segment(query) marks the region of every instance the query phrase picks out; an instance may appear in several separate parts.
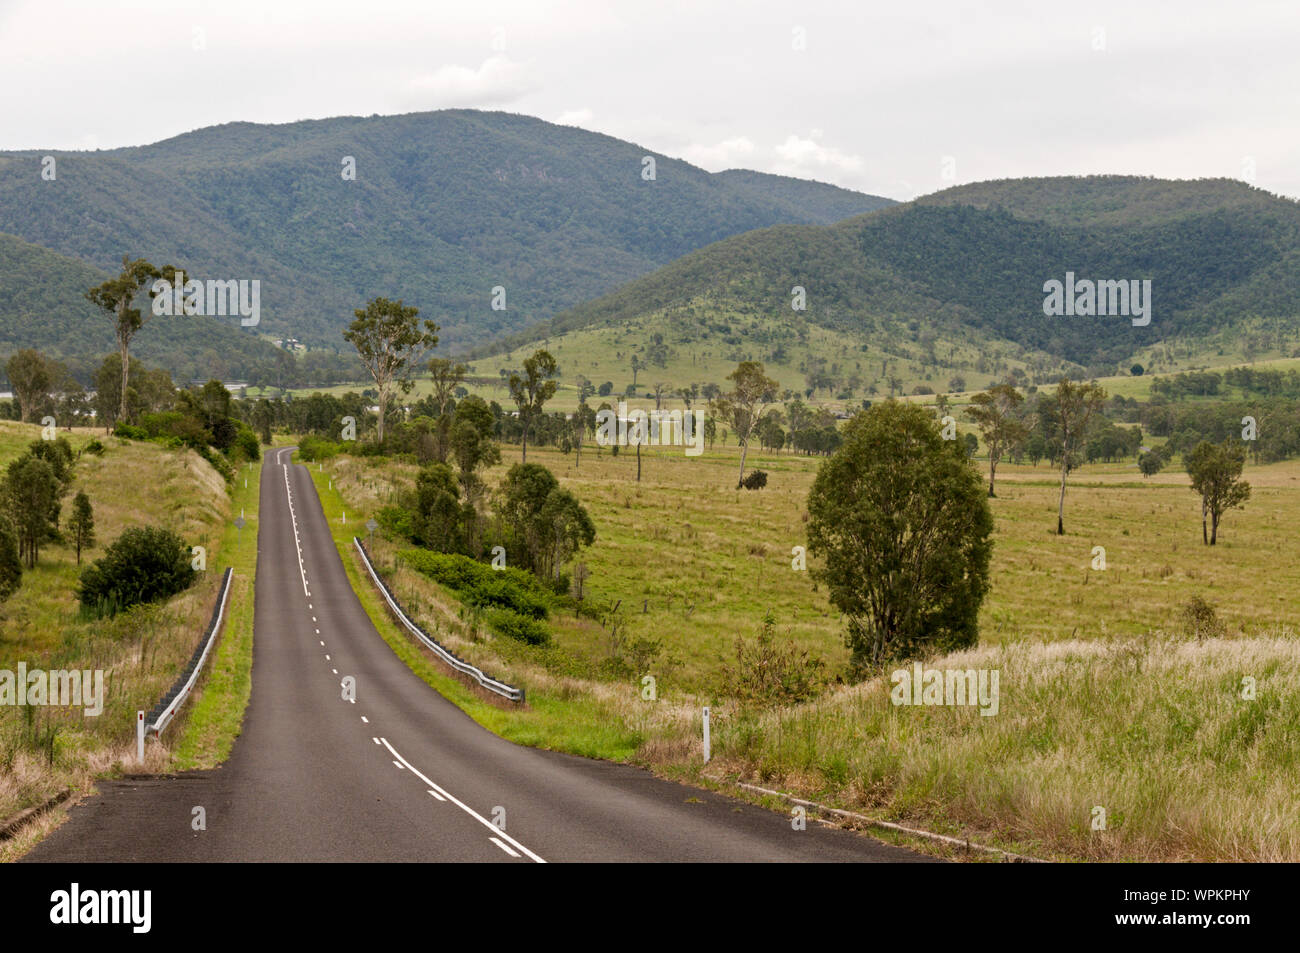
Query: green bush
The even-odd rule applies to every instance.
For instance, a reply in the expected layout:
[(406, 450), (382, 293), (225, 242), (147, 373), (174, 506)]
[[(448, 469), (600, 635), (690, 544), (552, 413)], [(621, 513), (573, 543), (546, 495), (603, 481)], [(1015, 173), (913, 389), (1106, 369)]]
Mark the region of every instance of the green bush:
[(154, 413), (145, 413), (140, 416), (139, 429), (143, 430), (149, 438), (174, 438), (184, 444), (200, 450), (208, 445), (210, 435), (198, 419), (178, 411), (173, 410)]
[(741, 486), (749, 490), (755, 490), (765, 487), (767, 482), (767, 472), (756, 469), (749, 472), (741, 481)]
[(307, 435), (302, 438), (298, 447), (298, 457), (305, 462), (314, 462), (327, 460), (339, 454), (342, 449), (340, 444), (315, 435)]
[(102, 557), (83, 570), (78, 594), (84, 611), (97, 616), (110, 615), (136, 604), (164, 599), (187, 588), (194, 580), (196, 573), (191, 566), (189, 549), (179, 535), (160, 527), (138, 527), (125, 530), (107, 549)]
[(246, 461), (255, 461), (259, 459), (261, 454), (261, 446), (256, 434), (247, 425), (240, 423), (238, 427), (234, 441), (231, 448), (231, 456)]
[(512, 638), (530, 645), (544, 645), (550, 641), (550, 631), (544, 624), (533, 618), (519, 614), (508, 609), (494, 609), (484, 614), (484, 619), (489, 628), (497, 635)]
[(401, 558), (409, 565), (455, 592), (465, 604), (482, 609), (502, 609), (536, 620), (546, 619), (553, 602), (550, 594), (530, 573), (514, 568), (498, 570), (463, 555), (435, 553), (427, 550), (410, 550), (402, 553)]
[(410, 512), (402, 506), (391, 504), (381, 507), (375, 516), (377, 522), (384, 531), (404, 539), (410, 539), (414, 533), (414, 526)]
[(115, 436), (127, 439), (140, 440), (148, 440), (150, 435), (141, 427), (119, 422), (115, 427), (113, 433)]

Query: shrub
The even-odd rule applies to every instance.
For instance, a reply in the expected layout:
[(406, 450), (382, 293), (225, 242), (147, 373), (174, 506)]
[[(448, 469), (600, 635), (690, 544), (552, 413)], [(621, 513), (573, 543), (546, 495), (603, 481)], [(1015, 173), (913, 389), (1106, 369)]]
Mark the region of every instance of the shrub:
[(246, 461), (255, 461), (259, 459), (261, 454), (261, 446), (256, 434), (245, 424), (240, 423), (237, 430), (234, 441), (231, 447), (231, 456)]
[(1220, 638), (1227, 634), (1227, 626), (1218, 616), (1215, 607), (1199, 596), (1194, 596), (1182, 606), (1181, 619), (1184, 633), (1190, 638), (1202, 639), (1207, 638)]
[(136, 604), (164, 599), (187, 588), (197, 575), (191, 566), (188, 547), (175, 533), (160, 527), (139, 527), (125, 530), (107, 549), (104, 556), (83, 570), (78, 594), (84, 610), (95, 615), (110, 615)]
[(544, 645), (550, 641), (550, 631), (545, 625), (533, 618), (519, 614), (508, 609), (494, 609), (484, 614), (484, 619), (489, 628), (497, 635), (512, 638), (530, 645)]
[(379, 509), (375, 517), (380, 527), (388, 533), (404, 539), (409, 539), (413, 537), (415, 531), (411, 513), (403, 507), (395, 504), (388, 504)]
[(745, 707), (763, 707), (804, 702), (818, 695), (827, 684), (824, 661), (798, 646), (791, 640), (780, 646), (775, 639), (775, 616), (770, 611), (765, 614), (761, 630), (752, 644), (737, 635), (735, 646), (736, 665), (722, 667), (720, 690), (722, 694), (734, 698)]
[(102, 442), (97, 438), (93, 438), (82, 447), (80, 452), (83, 452), (98, 456), (105, 452), (105, 448)]
[(208, 446), (210, 435), (201, 422), (195, 418), (179, 411), (166, 411), (154, 413), (143, 413), (140, 418), (140, 429), (144, 431), (149, 438), (176, 438), (182, 443), (199, 450)]
[(342, 450), (341, 446), (337, 443), (315, 435), (308, 435), (303, 437), (298, 446), (298, 455), (301, 460), (308, 462), (325, 461), (335, 456)]
[(452, 590), (468, 605), (485, 609), (503, 609), (534, 619), (546, 619), (553, 601), (545, 587), (531, 574), (516, 568), (497, 570), (463, 555), (436, 553), (425, 550), (411, 550), (402, 553), (400, 558), (413, 568)]
[(752, 470), (745, 476), (741, 482), (741, 486), (746, 489), (753, 490), (759, 489), (765, 487), (767, 482), (767, 472), (760, 470)]
[(140, 440), (145, 440), (149, 439), (149, 435), (143, 428), (125, 423), (118, 423), (115, 427), (113, 433), (115, 436), (127, 439)]

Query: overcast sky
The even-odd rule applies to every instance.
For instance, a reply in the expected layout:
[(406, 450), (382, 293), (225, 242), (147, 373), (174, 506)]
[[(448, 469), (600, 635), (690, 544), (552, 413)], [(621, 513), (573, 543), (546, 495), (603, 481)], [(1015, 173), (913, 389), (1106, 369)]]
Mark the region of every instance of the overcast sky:
[(703, 0), (516, 0), (427, 0), (212, 0), (67, 2), (63, 0), (0, 0), (0, 149), (94, 149), (148, 143), (208, 125), (240, 120), (270, 123), (345, 115), (392, 114), (457, 106), (507, 110), (600, 131), (713, 170), (740, 167), (812, 178), (901, 200), (965, 181), (1034, 175), (1129, 173), (1182, 178), (1227, 176), (1300, 197), (1300, 2), (1225, 0), (958, 3), (950, 0), (714, 3)]

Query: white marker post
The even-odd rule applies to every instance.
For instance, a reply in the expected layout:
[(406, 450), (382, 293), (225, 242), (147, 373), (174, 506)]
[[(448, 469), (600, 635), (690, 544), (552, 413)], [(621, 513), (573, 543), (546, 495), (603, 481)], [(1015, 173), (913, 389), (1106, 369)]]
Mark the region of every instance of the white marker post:
[(138, 761), (142, 766), (144, 759), (145, 726), (144, 724), (145, 712), (141, 710), (137, 714), (137, 739)]
[(710, 711), (707, 706), (703, 708), (703, 759), (706, 764), (710, 759)]

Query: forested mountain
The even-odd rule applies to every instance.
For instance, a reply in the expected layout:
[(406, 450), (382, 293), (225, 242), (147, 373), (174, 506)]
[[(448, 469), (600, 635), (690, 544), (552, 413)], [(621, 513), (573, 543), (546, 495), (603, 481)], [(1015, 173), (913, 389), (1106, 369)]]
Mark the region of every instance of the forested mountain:
[[(104, 355), (117, 350), (113, 320), (84, 298), (84, 291), (108, 279), (109, 274), (85, 263), (0, 233), (0, 360), (22, 348), (33, 348), (63, 363), (87, 386)], [(270, 342), (221, 319), (198, 316), (153, 318), (146, 313), (147, 321), (132, 343), (132, 355), (149, 365), (165, 367), (179, 382), (199, 377), (249, 376), (256, 367), (266, 368), (270, 381), (280, 351)], [(142, 308), (149, 307), (142, 295)]]
[[(636, 320), (657, 312), (695, 323), (714, 313), (780, 316), (870, 338), (916, 340), (918, 328), (956, 340), (972, 332), (1088, 366), (1119, 361), (1141, 348), (1180, 335), (1212, 333), (1246, 319), (1282, 319), (1294, 327), (1300, 311), (1300, 204), (1233, 181), (1215, 180), (1175, 182), (1133, 177), (1099, 177), (1011, 180), (963, 186), (829, 226), (778, 226), (735, 236), (688, 255), (601, 298), (565, 312), (532, 333), (536, 336)], [(1088, 280), (1152, 280), (1152, 320), (1143, 328), (1124, 317), (1044, 315), (1044, 282), (1065, 280), (1067, 271)], [(806, 311), (792, 311), (792, 288), (806, 290)]]
[[(777, 223), (826, 223), (891, 204), (888, 200), (811, 182), (737, 171), (714, 174), (608, 136), (507, 113), (450, 110), (389, 117), (348, 117), (273, 126), (237, 123), (207, 128), (148, 146), (91, 152), (54, 153), (54, 179), (41, 177), (43, 152), (0, 153), (0, 230), (107, 273), (127, 254), (183, 267), (191, 277), (261, 279), (261, 332), (335, 346), (354, 309), (374, 295), (402, 298), (442, 325), (448, 350), (523, 328), (721, 238)], [(4, 289), (0, 302), (39, 295), (44, 310), (59, 328), (79, 314), (82, 270), (75, 279), (51, 273), (31, 276), (45, 289)], [(492, 288), (505, 288), (505, 310), (492, 310)], [(12, 324), (21, 314), (1, 302), (0, 320)], [(647, 154), (655, 159), (653, 180), (643, 176)], [(62, 289), (75, 285), (78, 293), (65, 299)], [(78, 344), (61, 340), (61, 352)]]

